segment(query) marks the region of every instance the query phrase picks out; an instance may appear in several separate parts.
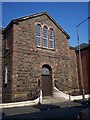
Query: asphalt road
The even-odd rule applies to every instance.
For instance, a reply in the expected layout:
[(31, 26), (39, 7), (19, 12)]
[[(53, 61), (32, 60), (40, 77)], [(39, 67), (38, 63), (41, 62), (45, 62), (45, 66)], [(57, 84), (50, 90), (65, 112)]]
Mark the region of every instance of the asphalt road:
[(36, 119), (37, 120), (47, 120), (51, 119), (58, 120), (58, 119), (61, 120), (77, 120), (77, 116), (80, 110), (84, 109), (87, 106), (80, 104), (82, 103), (76, 104), (78, 103), (67, 102), (65, 103), (61, 103), (50, 105), (51, 104), (45, 105), (39, 105), (31, 107), (27, 107), (15, 108), (10, 109), (6, 110), (6, 109), (2, 111), (7, 114), (5, 114), (5, 117), (3, 114), (3, 119), (1, 120), (19, 120), (17, 119), (22, 120), (32, 120)]
[(22, 120), (29, 119), (27, 120), (32, 119), (36, 119), (40, 120), (49, 119), (51, 118), (57, 120), (55, 119), (66, 120), (77, 120), (77, 116), (79, 111), (83, 109), (80, 107), (68, 107), (66, 108), (59, 108), (48, 110), (46, 110), (38, 112), (24, 114), (9, 116), (5, 118), (9, 118), (7, 119), (12, 120), (14, 119), (17, 120), (17, 119), (21, 120), (22, 118)]

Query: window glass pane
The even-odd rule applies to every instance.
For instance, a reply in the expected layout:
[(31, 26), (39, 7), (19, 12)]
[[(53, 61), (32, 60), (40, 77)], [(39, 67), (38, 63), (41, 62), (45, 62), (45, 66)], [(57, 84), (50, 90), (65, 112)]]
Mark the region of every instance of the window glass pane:
[(48, 38), (48, 30), (46, 26), (44, 26), (44, 38)]
[(54, 42), (50, 40), (50, 48), (54, 48)]
[(50, 29), (50, 39), (54, 39), (54, 33), (53, 29)]
[(46, 68), (42, 68), (42, 75), (50, 75), (49, 70)]
[(8, 64), (6, 64), (5, 69), (5, 84), (9, 83), (8, 82)]
[(41, 46), (41, 38), (40, 37), (36, 37), (37, 46)]
[(41, 46), (41, 25), (37, 24), (36, 29), (36, 44), (37, 46)]
[(45, 39), (45, 37), (43, 43), (45, 48), (46, 47), (48, 46), (48, 39)]
[(54, 32), (52, 28), (50, 28), (50, 48), (54, 48)]
[(46, 26), (44, 26), (43, 30), (43, 34), (44, 40), (43, 38), (44, 42), (43, 40), (44, 44), (43, 42), (44, 47), (48, 47), (48, 30)]
[(37, 31), (36, 32), (37, 36), (41, 36), (41, 27), (38, 23), (37, 27)]

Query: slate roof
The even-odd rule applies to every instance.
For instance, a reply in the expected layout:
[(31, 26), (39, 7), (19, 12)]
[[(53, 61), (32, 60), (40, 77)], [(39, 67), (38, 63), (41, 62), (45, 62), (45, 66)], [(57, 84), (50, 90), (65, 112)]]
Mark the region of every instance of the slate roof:
[(3, 32), (5, 32), (11, 25), (20, 21), (22, 21), (33, 18), (44, 15), (46, 15), (58, 28), (67, 36), (68, 40), (70, 37), (59, 24), (46, 12), (40, 12), (42, 13), (37, 13), (29, 16), (25, 16), (20, 18), (14, 19), (10, 22)]
[[(81, 43), (83, 44), (80, 44), (80, 50), (86, 49), (86, 48), (90, 47), (90, 44), (85, 43)], [(77, 45), (75, 48), (75, 51), (78, 51), (79, 49)]]

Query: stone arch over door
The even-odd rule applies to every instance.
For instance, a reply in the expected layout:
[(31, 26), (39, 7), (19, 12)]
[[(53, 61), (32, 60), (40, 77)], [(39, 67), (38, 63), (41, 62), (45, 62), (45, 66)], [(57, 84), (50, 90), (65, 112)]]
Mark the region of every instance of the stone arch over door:
[(45, 96), (51, 96), (52, 94), (52, 70), (50, 66), (46, 64), (42, 66), (42, 72), (41, 76), (42, 84), (42, 95)]

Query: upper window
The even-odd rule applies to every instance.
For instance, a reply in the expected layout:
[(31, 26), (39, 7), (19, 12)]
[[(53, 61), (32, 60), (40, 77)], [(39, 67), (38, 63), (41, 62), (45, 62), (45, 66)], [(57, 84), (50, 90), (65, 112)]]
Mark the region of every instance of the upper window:
[(41, 47), (42, 43), (41, 30), (41, 25), (39, 24), (37, 24), (36, 29), (36, 45), (40, 47)]
[(47, 47), (46, 48), (48, 47), (48, 29), (45, 25), (44, 27), (43, 30), (43, 47)]
[(49, 38), (50, 42), (50, 48), (54, 48), (54, 31), (51, 27), (50, 29), (50, 40)]
[(9, 49), (9, 39), (8, 38), (4, 38), (5, 40), (5, 49)]
[(50, 28), (45, 25), (42, 26), (42, 25), (38, 23), (37, 25), (36, 23), (36, 46), (39, 47), (45, 48), (54, 49), (54, 41), (55, 43), (54, 38), (55, 40), (54, 36), (55, 36), (53, 28), (47, 29)]

